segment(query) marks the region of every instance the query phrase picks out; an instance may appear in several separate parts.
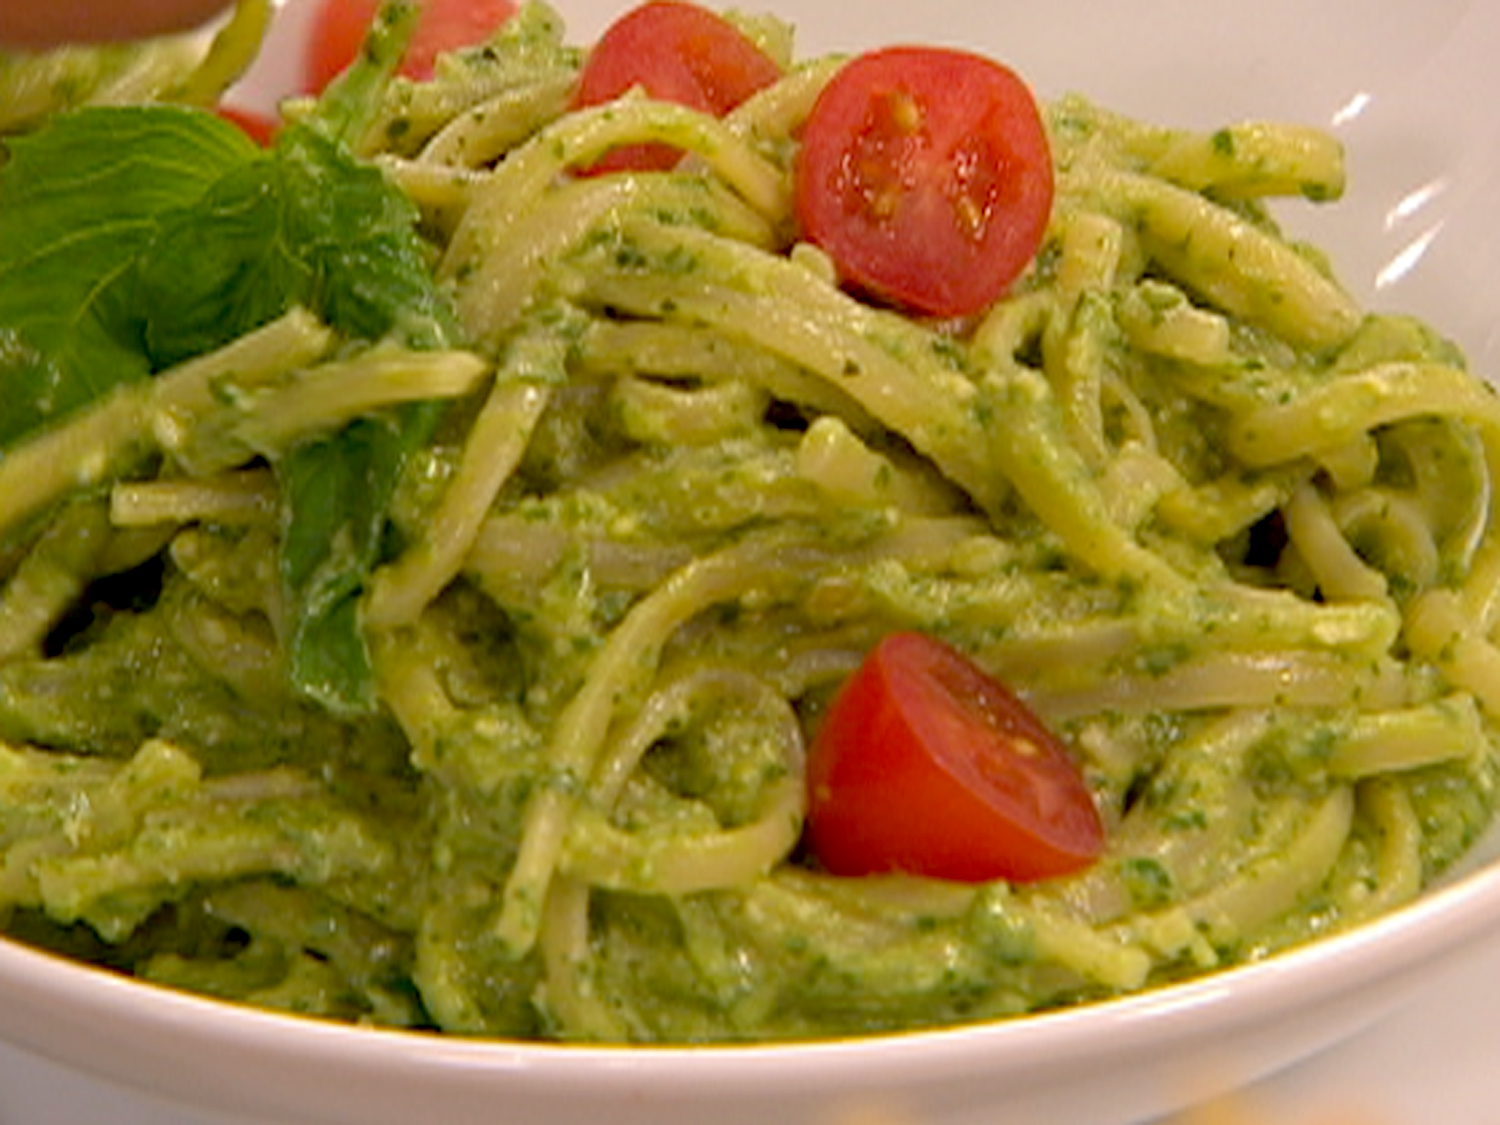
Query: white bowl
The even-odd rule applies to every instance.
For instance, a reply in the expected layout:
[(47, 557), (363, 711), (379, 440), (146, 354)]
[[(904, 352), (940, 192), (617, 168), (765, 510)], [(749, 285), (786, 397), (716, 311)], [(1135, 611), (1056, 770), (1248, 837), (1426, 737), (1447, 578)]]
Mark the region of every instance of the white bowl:
[[(352, 1028), (247, 1010), (147, 986), (0, 942), (0, 1036), (13, 1046), (0, 1095), (0, 1120), (30, 1123), (95, 1117), (160, 1125), (242, 1121), (563, 1125), (605, 1119), (616, 1125), (720, 1124), (833, 1125), (881, 1116), (937, 1124), (1050, 1121), (1104, 1125), (1140, 1120), (1279, 1069), (1355, 1032), (1419, 990), (1500, 924), (1500, 836), (1492, 832), (1456, 877), (1398, 914), (1268, 961), (1130, 999), (1004, 1023), (868, 1040), (754, 1048), (633, 1049), (490, 1043)], [(1250, 117), (1288, 118), (1331, 127), (1349, 146), (1352, 191), (1337, 207), (1283, 209), (1282, 219), (1330, 250), (1345, 282), (1369, 306), (1421, 314), (1459, 341), (1479, 371), (1500, 372), (1500, 124), (1490, 113), (1500, 99), (1500, 6), (1463, 0), (1212, 3), (1201, 0), (1056, 0), (1047, 6), (974, 1), (764, 0), (798, 24), (804, 53), (901, 41), (943, 42), (978, 48), (1010, 62), (1047, 96), (1073, 89), (1128, 113), (1168, 123), (1208, 126)], [(306, 4), (289, 0), (269, 55), (241, 90), (245, 100), (265, 100), (295, 67)], [(613, 0), (556, 0), (578, 41), (590, 39), (623, 4)]]

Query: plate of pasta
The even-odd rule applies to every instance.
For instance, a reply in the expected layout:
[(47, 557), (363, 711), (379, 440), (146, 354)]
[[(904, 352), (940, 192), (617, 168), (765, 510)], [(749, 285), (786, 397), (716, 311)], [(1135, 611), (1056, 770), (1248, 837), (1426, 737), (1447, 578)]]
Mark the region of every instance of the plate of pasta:
[(1406, 5), (1052, 5), (1045, 14), (952, 0), (926, 6), (786, 0), (732, 12), (673, 2), (240, 0), (213, 29), (170, 41), (0, 57), (0, 679), (0, 1036), (17, 1049), (217, 1120), (755, 1122), (1059, 1120), (1124, 1125), (1276, 1071), (1369, 1025), (1500, 924), (1500, 499), (1500, 277), (1500, 132), (1486, 119), (1500, 14), (1480, 4)]

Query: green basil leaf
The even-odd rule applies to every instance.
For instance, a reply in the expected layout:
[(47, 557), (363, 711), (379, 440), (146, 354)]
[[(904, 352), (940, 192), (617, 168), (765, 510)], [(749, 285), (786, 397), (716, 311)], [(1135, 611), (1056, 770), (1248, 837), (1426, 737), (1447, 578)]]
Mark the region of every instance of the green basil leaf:
[[(344, 144), (373, 114), (420, 10), (408, 0), (385, 0), (361, 58), (305, 118), (283, 130), (271, 152), (262, 152), (211, 114), (160, 107), (88, 110), (62, 116), (34, 136), (15, 141), (12, 160), (0, 173), (0, 381), (15, 404), (0, 420), (0, 447), (130, 381), (215, 348), (303, 304), (350, 341), (395, 340), (413, 348), (454, 347), (461, 334), (453, 304), (433, 280), (415, 206), (374, 167), (355, 158)], [(369, 660), (358, 622), (357, 599), (385, 544), (387, 506), (409, 456), (431, 435), (440, 407), (424, 404), (368, 419), (295, 448), (277, 465), (283, 497), (281, 579), (290, 628), (289, 662), (295, 687), (334, 710), (367, 710), (374, 701)]]
[(163, 216), (198, 202), (219, 178), (255, 156), (256, 149), (237, 129), (201, 111), (160, 107), (83, 110), (58, 117), (42, 131), (9, 141), (11, 157), (0, 175), (0, 385), (5, 389), (6, 409), (0, 413), (0, 448), (85, 406), (118, 385), (148, 376), (153, 368), (141, 342), (134, 266), (158, 233)]

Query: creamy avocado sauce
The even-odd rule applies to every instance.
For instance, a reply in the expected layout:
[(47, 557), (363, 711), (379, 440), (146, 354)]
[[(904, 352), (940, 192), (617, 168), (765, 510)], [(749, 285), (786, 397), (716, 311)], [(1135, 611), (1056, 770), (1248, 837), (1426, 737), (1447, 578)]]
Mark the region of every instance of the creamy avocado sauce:
[[(341, 91), (289, 106), (289, 139), (253, 153), (205, 116), (139, 105), (126, 112), (149, 152), (173, 153), (204, 182), (111, 193), (141, 239), (126, 262), (114, 238), (74, 255), (103, 274), (75, 277), (48, 241), (47, 174), (112, 132), (116, 117), (62, 115), (16, 148), (0, 175), (0, 264), (34, 254), (61, 304), (115, 284), (62, 343), (0, 276), (0, 371), (37, 424), (0, 451), (0, 916), (10, 936), (141, 977), (259, 1007), (469, 1036), (620, 1042), (755, 1042), (910, 1030), (1087, 1004), (1258, 960), (1394, 910), (1453, 869), (1490, 825), (1496, 798), (1493, 482), (1500, 412), (1449, 340), (1416, 319), (1358, 310), (1320, 254), (1281, 235), (1273, 207), (1335, 200), (1345, 185), (1340, 147), (1315, 129), (1247, 123), (1201, 132), (1128, 120), (1072, 95), (1045, 107), (1057, 182), (1050, 229), (1031, 266), (991, 311), (963, 323), (916, 318), (841, 288), (828, 254), (797, 242), (790, 181), (802, 120), (836, 63), (810, 61), (721, 121), (635, 97), (592, 111), (567, 108), (584, 57), (547, 6), (531, 3), (484, 46), (448, 57), (430, 84), (391, 77), (400, 44), (386, 26)], [(835, 691), (882, 636), (912, 629), (944, 639), (1011, 686), (1062, 740), (1106, 826), (1105, 854), (1079, 873), (1029, 884), (827, 874), (803, 838), (805, 758)], [(668, 143), (691, 153), (673, 172), (578, 176), (610, 146)], [(245, 245), (285, 247), (284, 293), (249, 284)], [(787, 28), (771, 19), (745, 24), (785, 60)], [(106, 394), (68, 366), (126, 373)], [(161, 247), (194, 246), (194, 271), (163, 260)], [(0, 102), (18, 73), (0, 60)]]

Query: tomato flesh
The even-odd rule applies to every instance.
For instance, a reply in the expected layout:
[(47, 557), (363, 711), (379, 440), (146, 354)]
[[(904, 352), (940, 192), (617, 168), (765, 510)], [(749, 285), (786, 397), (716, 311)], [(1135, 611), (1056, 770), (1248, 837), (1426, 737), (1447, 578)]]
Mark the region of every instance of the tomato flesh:
[(797, 163), (796, 206), (804, 237), (826, 250), (850, 285), (920, 313), (952, 318), (975, 314), (994, 302), (1033, 259), (1046, 233), (1054, 191), (1054, 173), (1045, 127), (1032, 93), (1013, 71), (983, 56), (939, 48), (896, 47), (859, 56), (840, 70), (824, 89), (808, 118)]
[(967, 882), (999, 880), (1026, 882), (1073, 873), (1097, 859), (1105, 844), (1102, 821), (1084, 780), (1063, 745), (1013, 693), (949, 645), (920, 633), (896, 633), (883, 639), (836, 695), (810, 750), (808, 769), (809, 803), (806, 834), (809, 850), (829, 873), (847, 876), (900, 872)]
[[(516, 12), (515, 0), (421, 0), (424, 11), (403, 58), (400, 74), (416, 80), (431, 79), (438, 54), (482, 42)], [(317, 94), (354, 61), (378, 9), (380, 0), (323, 0), (314, 14), (306, 61), (305, 90)]]
[[(632, 9), (609, 26), (589, 54), (574, 99), (575, 108), (607, 103), (638, 87), (650, 96), (720, 117), (780, 77), (778, 65), (730, 22), (708, 9), (675, 0), (654, 0)], [(665, 145), (639, 145), (620, 150), (601, 160), (591, 171), (668, 169), (676, 163), (681, 153)]]

